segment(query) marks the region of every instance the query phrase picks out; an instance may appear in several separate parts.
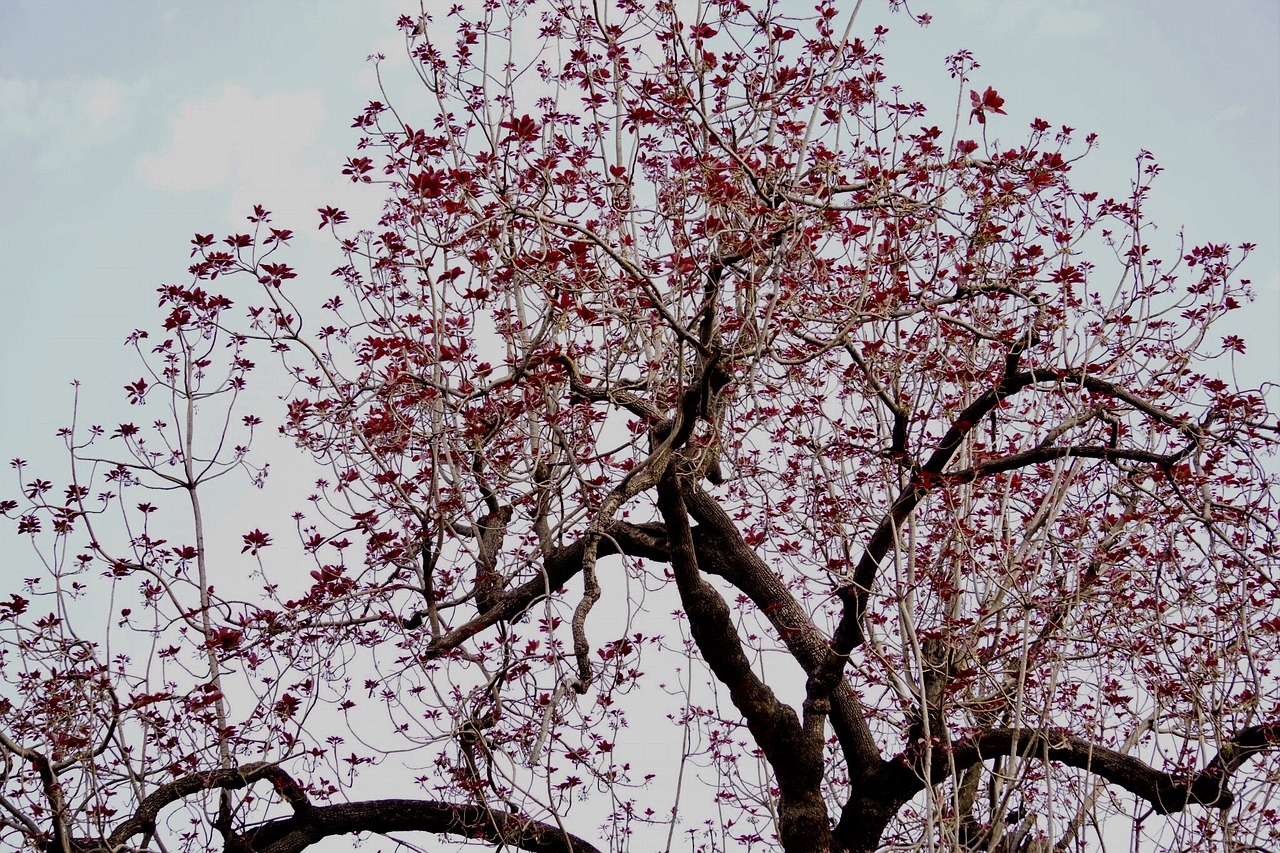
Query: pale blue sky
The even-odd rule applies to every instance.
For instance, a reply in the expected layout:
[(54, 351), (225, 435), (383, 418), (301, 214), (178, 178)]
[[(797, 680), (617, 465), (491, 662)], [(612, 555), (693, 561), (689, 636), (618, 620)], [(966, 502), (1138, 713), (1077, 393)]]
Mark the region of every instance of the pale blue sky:
[[(119, 342), (140, 322), (147, 322), (159, 283), (184, 280), (190, 234), (239, 228), (249, 204), (262, 202), (301, 237), (292, 255), (307, 281), (322, 289), (338, 256), (315, 231), (315, 208), (332, 202), (355, 207), (337, 171), (352, 146), (351, 118), (375, 92), (367, 54), (384, 51), (410, 117), (417, 92), (400, 76), (394, 18), (414, 6), (386, 0), (231, 2), (0, 0), (0, 329), (0, 396), (8, 413), (0, 427), (0, 457), (35, 456), (69, 412), (71, 378), (85, 379), (86, 405), (107, 421), (119, 403), (118, 389), (138, 371)], [(956, 96), (941, 59), (961, 46), (973, 50), (982, 65), (973, 82), (998, 88), (1010, 115), (992, 130), (1016, 140), (1034, 115), (1101, 135), (1101, 146), (1078, 174), (1105, 194), (1124, 193), (1138, 148), (1153, 150), (1166, 169), (1151, 210), (1169, 241), (1184, 224), (1192, 239), (1261, 244), (1248, 269), (1262, 297), (1249, 316), (1251, 348), (1242, 369), (1251, 384), (1280, 376), (1280, 154), (1280, 4), (1272, 0), (920, 0), (911, 10), (934, 15), (926, 31), (866, 0), (862, 30), (884, 21), (892, 30), (886, 52), (889, 77), (935, 110), (933, 121), (949, 120)]]

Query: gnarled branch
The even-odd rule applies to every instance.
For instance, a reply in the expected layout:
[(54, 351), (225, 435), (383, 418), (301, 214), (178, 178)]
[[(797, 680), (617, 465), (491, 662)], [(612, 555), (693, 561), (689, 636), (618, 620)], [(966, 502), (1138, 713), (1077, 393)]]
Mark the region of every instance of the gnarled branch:
[[(1122, 787), (1147, 801), (1160, 814), (1177, 813), (1192, 804), (1221, 809), (1231, 807), (1235, 796), (1226, 788), (1231, 776), (1246, 760), (1267, 749), (1280, 746), (1280, 722), (1248, 727), (1222, 745), (1218, 755), (1199, 773), (1188, 775), (1171, 773), (1155, 769), (1141, 759), (1106, 748), (1073, 735), (1014, 728), (994, 729), (957, 742), (951, 751), (954, 766), (958, 771), (995, 757), (1017, 755), (1027, 758), (1041, 758), (1086, 770)], [(933, 783), (940, 782), (952, 772), (945, 762), (935, 762)]]
[(268, 779), (279, 794), (293, 809), (293, 816), (264, 822), (243, 833), (228, 835), (225, 850), (259, 853), (297, 853), (327, 837), (354, 833), (423, 832), (487, 840), (532, 853), (600, 853), (597, 847), (559, 827), (516, 814), (475, 805), (423, 800), (387, 799), (318, 806), (311, 804), (301, 786), (277, 764), (255, 763), (240, 767), (190, 774), (164, 784), (141, 802), (136, 810), (104, 840), (76, 839), (69, 846), (78, 853), (105, 853), (121, 849), (132, 836), (154, 832), (159, 813), (164, 807), (198, 792), (215, 789), (234, 790)]
[(699, 575), (695, 547), (677, 477), (670, 469), (658, 486), (658, 507), (667, 526), (670, 541), (672, 569), (690, 625), (690, 631), (702, 655), (718, 680), (727, 687), (731, 698), (773, 770), (779, 786), (779, 835), (784, 851), (829, 850), (831, 840), (827, 811), (821, 790), (823, 774), (823, 721), (826, 709), (806, 703), (803, 726), (793, 709), (778, 699), (772, 690), (757, 676), (743, 650), (728, 607), (717, 591)]

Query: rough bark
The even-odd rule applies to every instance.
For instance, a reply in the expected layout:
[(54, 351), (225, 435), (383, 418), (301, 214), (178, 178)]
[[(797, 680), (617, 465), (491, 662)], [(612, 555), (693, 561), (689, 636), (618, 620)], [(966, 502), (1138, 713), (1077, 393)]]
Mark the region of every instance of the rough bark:
[(671, 565), (695, 642), (717, 679), (724, 684), (774, 773), (779, 790), (779, 832), (782, 848), (789, 853), (814, 853), (832, 848), (828, 815), (821, 789), (823, 774), (823, 722), (826, 709), (806, 704), (803, 721), (755, 674), (743, 650), (728, 607), (717, 591), (699, 576), (696, 550), (676, 476), (668, 474), (658, 486), (658, 506), (668, 529), (671, 546)]

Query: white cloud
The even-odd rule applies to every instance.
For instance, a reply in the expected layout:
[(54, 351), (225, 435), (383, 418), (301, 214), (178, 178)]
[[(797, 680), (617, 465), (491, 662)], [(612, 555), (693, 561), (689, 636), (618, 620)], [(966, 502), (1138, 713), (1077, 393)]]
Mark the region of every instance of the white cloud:
[(1067, 40), (1085, 38), (1104, 31), (1106, 21), (1097, 4), (1088, 0), (972, 0), (966, 7), (966, 14), (986, 21), (993, 32), (1059, 44)]
[(278, 91), (257, 96), (241, 86), (227, 85), (215, 96), (189, 102), (178, 111), (165, 149), (139, 157), (136, 168), (146, 185), (177, 193), (215, 189), (227, 199), (228, 223), (240, 228), (253, 205), (260, 204), (270, 210), (276, 226), (305, 231), (315, 226), (316, 208), (335, 203), (354, 212), (370, 203), (368, 190), (353, 203), (350, 184), (338, 175), (348, 140), (347, 122), (326, 121), (324, 98), (318, 90)]
[(141, 156), (138, 166), (143, 179), (151, 186), (176, 191), (199, 190), (250, 183), (263, 188), (279, 187), (320, 131), (325, 113), (322, 95), (315, 90), (270, 93), (257, 98), (241, 86), (226, 86), (217, 97), (189, 102), (175, 120), (167, 147), (159, 153)]
[(1073, 39), (1083, 39), (1097, 34), (1105, 30), (1105, 21), (1103, 15), (1090, 4), (1083, 2), (1066, 2), (1058, 1), (1036, 4), (1040, 13), (1038, 23), (1031, 37), (1055, 43)]
[(124, 136), (135, 123), (139, 105), (148, 88), (146, 82), (125, 83), (115, 79), (102, 77), (88, 79), (80, 78), (46, 81), (0, 78), (0, 147), (16, 147), (24, 153), (31, 152), (31, 163), (41, 171), (64, 170), (76, 165), (90, 152)]
[(123, 105), (119, 91), (114, 88), (109, 88), (91, 95), (85, 104), (85, 111), (92, 121), (101, 124), (108, 122), (122, 111)]
[(1223, 124), (1236, 121), (1250, 115), (1250, 109), (1243, 103), (1236, 102), (1229, 104), (1217, 113), (1214, 117), (1213, 124)]

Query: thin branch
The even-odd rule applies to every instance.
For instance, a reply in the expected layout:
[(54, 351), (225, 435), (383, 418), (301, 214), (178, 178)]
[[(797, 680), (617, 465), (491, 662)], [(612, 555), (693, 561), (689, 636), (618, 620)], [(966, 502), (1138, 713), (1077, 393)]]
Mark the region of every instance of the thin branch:
[[(840, 661), (864, 641), (861, 622), (872, 585), (881, 562), (894, 546), (898, 530), (935, 484), (939, 476), (960, 448), (965, 437), (993, 410), (1005, 399), (1046, 378), (1043, 374), (1032, 371), (1019, 372), (1017, 368), (1022, 355), (1035, 341), (1029, 333), (1013, 345), (1007, 354), (1002, 378), (961, 412), (952, 423), (925, 464), (913, 475), (909, 484), (897, 497), (873, 533), (855, 569), (853, 583), (837, 591), (845, 608), (833, 637), (832, 646)], [(842, 667), (831, 665), (822, 676), (828, 688), (833, 690), (840, 677)]]

